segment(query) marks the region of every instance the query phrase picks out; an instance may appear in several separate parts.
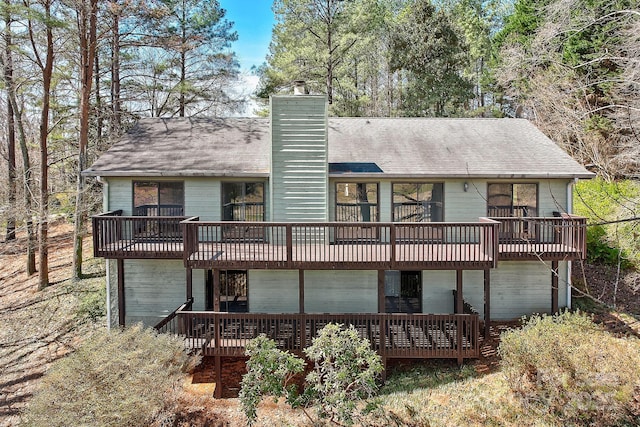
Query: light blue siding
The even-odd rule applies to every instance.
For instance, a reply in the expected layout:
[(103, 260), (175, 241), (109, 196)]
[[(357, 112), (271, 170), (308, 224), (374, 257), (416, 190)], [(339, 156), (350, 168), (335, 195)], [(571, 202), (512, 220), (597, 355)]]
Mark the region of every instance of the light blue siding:
[[(125, 260), (124, 264), (126, 324), (142, 322), (147, 326), (153, 326), (186, 301), (186, 273), (181, 260)], [(194, 271), (193, 276), (194, 310), (204, 310), (204, 276)], [(112, 281), (112, 291), (117, 292), (117, 287)]]
[(377, 313), (377, 271), (305, 271), (305, 311), (309, 313)]
[(298, 271), (286, 270), (250, 270), (248, 274), (249, 286), (248, 290), (249, 296), (249, 308), (251, 312), (262, 313), (295, 313), (299, 312), (299, 298)]

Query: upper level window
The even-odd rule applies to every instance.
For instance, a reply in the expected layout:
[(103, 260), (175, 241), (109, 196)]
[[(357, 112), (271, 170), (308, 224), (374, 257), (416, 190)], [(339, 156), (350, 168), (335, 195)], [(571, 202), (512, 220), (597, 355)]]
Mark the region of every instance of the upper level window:
[(538, 216), (537, 198), (538, 188), (536, 183), (490, 183), (488, 187), (487, 209), (489, 217), (534, 217)]
[(260, 182), (224, 182), (222, 185), (222, 220), (227, 221), (264, 221), (265, 217), (264, 212), (264, 183)]
[(393, 222), (439, 222), (443, 221), (443, 211), (444, 185), (441, 183), (395, 183), (392, 185), (393, 197)]
[(133, 215), (142, 216), (184, 216), (184, 182), (155, 181), (133, 181)]
[(336, 183), (336, 221), (343, 222), (374, 222), (378, 221), (378, 185), (375, 183)]

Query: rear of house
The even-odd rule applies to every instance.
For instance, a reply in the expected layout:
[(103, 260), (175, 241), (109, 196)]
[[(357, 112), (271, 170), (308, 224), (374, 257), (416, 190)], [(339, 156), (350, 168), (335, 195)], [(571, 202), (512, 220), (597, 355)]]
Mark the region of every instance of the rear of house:
[(243, 343), (262, 331), (270, 335), (284, 348), (299, 352), (321, 326), (330, 321), (353, 324), (384, 357), (477, 357), (480, 322), (487, 333), (491, 320), (511, 319), (536, 312), (553, 312), (570, 305), (570, 261), (585, 258), (585, 220), (571, 215), (573, 181), (592, 176), (526, 120), (511, 119), (328, 118), (325, 96), (273, 96), (269, 119), (144, 119), (85, 172), (103, 182), (105, 213), (93, 218), (95, 255), (107, 258), (110, 323), (123, 325), (138, 321), (183, 333), (189, 344), (213, 355), (242, 355)]

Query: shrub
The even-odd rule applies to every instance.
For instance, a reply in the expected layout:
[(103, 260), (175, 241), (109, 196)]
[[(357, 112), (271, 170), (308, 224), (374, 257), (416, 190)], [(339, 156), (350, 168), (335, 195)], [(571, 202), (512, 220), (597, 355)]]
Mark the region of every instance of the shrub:
[[(578, 182), (575, 188), (575, 213), (587, 217), (590, 224), (597, 224), (608, 221), (614, 221), (636, 217), (640, 200), (640, 184), (632, 180), (616, 181), (607, 181), (601, 178), (597, 178), (593, 180)], [(627, 268), (640, 262), (640, 241), (637, 230), (637, 221), (624, 222), (602, 225), (592, 225), (587, 228), (587, 249), (589, 261), (602, 263), (616, 266), (620, 260), (622, 268)]]
[(247, 372), (242, 378), (239, 396), (241, 405), (250, 425), (254, 423), (257, 417), (257, 406), (265, 394), (275, 398), (284, 397), (290, 404), (295, 405), (295, 392), (294, 385), (289, 383), (295, 375), (303, 371), (304, 367), (303, 360), (287, 352), (278, 350), (274, 341), (261, 334), (247, 344), (245, 352), (249, 359), (247, 363)]
[(535, 315), (528, 320), (521, 329), (502, 333), (499, 350), (505, 375), (511, 388), (524, 403), (538, 405), (565, 423), (600, 425), (618, 425), (631, 420), (635, 395), (640, 389), (640, 345), (637, 339), (622, 339), (614, 337), (592, 322), (591, 318), (581, 313), (565, 312), (555, 316)]
[(121, 331), (113, 332), (104, 331), (96, 332), (90, 337), (74, 352), (54, 364), (43, 379), (40, 387), (27, 408), (25, 415), (25, 426), (68, 426), (73, 425), (96, 426), (134, 426), (147, 425), (163, 408), (165, 395), (182, 375), (190, 359), (184, 350), (182, 340), (166, 335), (157, 335), (153, 330), (137, 325)]
[(343, 325), (327, 324), (304, 352), (314, 364), (314, 369), (307, 375), (304, 393), (298, 397), (294, 386), (289, 384), (293, 377), (304, 370), (304, 360), (276, 348), (276, 343), (262, 334), (247, 345), (246, 353), (249, 357), (247, 364), (247, 372), (241, 382), (240, 398), (243, 409), (250, 425), (257, 419), (257, 406), (265, 394), (275, 398), (284, 397), (291, 406), (315, 407), (319, 418), (329, 419), (331, 422), (351, 425), (360, 414), (364, 414), (376, 408), (376, 404), (370, 404), (361, 410), (358, 405), (361, 400), (374, 396), (378, 389), (376, 378), (383, 369), (380, 356), (371, 349), (368, 340), (360, 338), (353, 326), (345, 329)]
[[(372, 397), (378, 392), (378, 386), (375, 381), (383, 369), (380, 356), (372, 349), (368, 340), (364, 338), (360, 338), (353, 326), (345, 329), (340, 325), (330, 323), (323, 328), (313, 340), (312, 345), (303, 351), (314, 364), (314, 369), (306, 377), (307, 386), (304, 393), (315, 401), (318, 417), (351, 425), (358, 414), (358, 402), (364, 399)], [(366, 407), (367, 412), (374, 407)]]

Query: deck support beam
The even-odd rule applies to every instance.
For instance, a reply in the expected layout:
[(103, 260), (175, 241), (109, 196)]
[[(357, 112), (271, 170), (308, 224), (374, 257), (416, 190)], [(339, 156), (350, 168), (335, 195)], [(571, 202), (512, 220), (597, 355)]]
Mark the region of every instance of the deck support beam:
[(484, 273), (484, 334), (485, 340), (490, 338), (490, 324), (491, 320), (490, 309), (490, 270), (485, 268)]
[(187, 267), (186, 272), (186, 299), (187, 301), (192, 299), (193, 295), (192, 276), (192, 269)]
[(385, 270), (378, 270), (378, 278), (377, 282), (378, 294), (378, 313), (385, 313)]
[(464, 302), (463, 293), (463, 270), (456, 270), (456, 289), (455, 314), (463, 314), (464, 309), (463, 300)]
[(124, 265), (124, 260), (120, 257), (117, 261), (117, 275), (118, 297), (118, 314), (119, 326), (124, 327), (125, 325), (126, 308), (125, 299), (125, 288)]
[(299, 313), (304, 313), (305, 311), (305, 297), (304, 293), (305, 287), (305, 272), (302, 268), (298, 271), (299, 273), (298, 277), (299, 285)]
[(222, 369), (221, 356), (217, 355), (215, 359), (216, 381), (214, 393), (214, 397), (217, 398), (222, 398)]
[(213, 269), (212, 273), (213, 275), (213, 309), (216, 313), (220, 311), (220, 269)]
[(559, 265), (558, 261), (552, 261), (551, 274), (551, 304), (552, 308), (551, 310), (553, 314), (557, 313), (559, 310), (559, 305), (558, 298), (559, 292), (558, 286), (559, 288), (559, 270), (558, 265)]
[[(463, 270), (456, 270), (456, 289), (455, 314), (463, 314), (464, 310), (463, 283)], [(457, 362), (459, 366), (463, 364), (463, 359), (461, 351), (462, 347), (462, 322), (458, 320), (457, 325), (456, 338), (456, 348), (458, 349), (458, 353)]]

